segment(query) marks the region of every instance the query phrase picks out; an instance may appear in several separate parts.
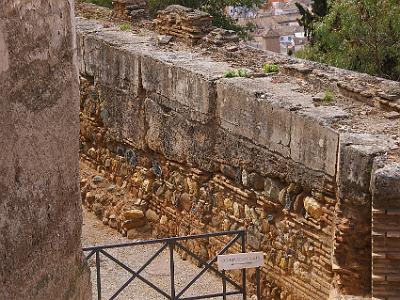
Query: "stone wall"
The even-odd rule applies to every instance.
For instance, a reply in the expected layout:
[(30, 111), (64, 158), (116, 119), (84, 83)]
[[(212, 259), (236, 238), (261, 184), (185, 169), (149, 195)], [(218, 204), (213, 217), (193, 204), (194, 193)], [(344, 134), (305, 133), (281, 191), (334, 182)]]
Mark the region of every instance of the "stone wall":
[[(397, 148), (394, 135), (386, 132), (398, 130), (398, 122), (376, 115), (376, 130), (366, 130), (362, 119), (352, 111), (353, 99), (348, 99), (339, 105), (316, 105), (304, 82), (298, 83), (296, 78), (281, 74), (259, 78), (223, 78), (224, 72), (233, 68), (226, 62), (216, 61), (195, 51), (173, 51), (156, 46), (151, 37), (124, 32), (111, 28), (104, 28), (97, 22), (80, 19), (78, 27), (78, 51), (81, 76), (81, 157), (131, 194), (132, 202), (144, 205), (158, 235), (181, 235), (244, 228), (248, 231), (248, 250), (260, 250), (266, 253), (266, 263), (263, 269), (262, 282), (263, 296), (281, 299), (326, 299), (340, 294), (365, 296), (371, 294), (371, 176), (375, 159)], [(96, 206), (97, 213), (104, 223), (111, 223), (123, 233), (128, 234), (116, 203), (102, 203), (102, 198), (91, 198), (88, 207)], [(221, 241), (211, 240), (206, 244), (191, 244), (191, 248), (204, 258), (214, 254)], [(254, 274), (250, 273), (250, 282), (254, 282)], [(353, 126), (344, 126), (343, 119)], [(380, 133), (379, 126), (386, 129)]]
[(0, 10), (0, 186), (0, 299), (91, 299), (91, 290), (88, 267), (84, 267), (80, 238), (82, 220), (78, 180), (79, 169), (78, 160), (78, 133), (79, 92), (75, 50), (75, 35), (73, 13), (73, 1), (36, 0), (32, 1), (1, 1)]

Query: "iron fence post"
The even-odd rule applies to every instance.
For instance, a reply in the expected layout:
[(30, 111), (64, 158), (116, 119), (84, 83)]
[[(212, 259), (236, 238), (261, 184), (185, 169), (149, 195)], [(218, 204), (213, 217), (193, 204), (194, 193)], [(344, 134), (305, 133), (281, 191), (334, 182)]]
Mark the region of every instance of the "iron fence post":
[[(243, 293), (243, 300), (245, 300), (247, 299), (247, 295), (246, 278), (246, 269), (242, 269), (242, 275)], [(241, 247), (242, 254), (246, 252), (246, 239), (245, 232), (242, 232)]]
[(222, 275), (223, 291), (223, 300), (226, 300), (226, 281), (225, 274), (225, 270), (222, 271)]
[(96, 251), (96, 270), (97, 288), (97, 295), (98, 300), (101, 300), (101, 280), (100, 263), (100, 252), (98, 251)]
[(256, 272), (256, 276), (257, 292), (257, 300), (261, 300), (261, 295), (260, 278), (260, 267), (257, 267)]
[(174, 256), (174, 246), (175, 242), (173, 240), (169, 242), (169, 246), (170, 262), (170, 268), (171, 286), (171, 300), (176, 300), (175, 281), (175, 275)]

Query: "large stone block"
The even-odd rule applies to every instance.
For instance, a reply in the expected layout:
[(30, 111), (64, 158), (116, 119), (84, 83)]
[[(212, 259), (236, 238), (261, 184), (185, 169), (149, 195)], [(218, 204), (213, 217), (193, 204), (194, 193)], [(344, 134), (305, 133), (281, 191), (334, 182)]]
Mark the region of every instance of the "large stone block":
[(182, 115), (172, 110), (167, 110), (148, 97), (145, 101), (145, 112), (147, 128), (146, 141), (148, 147), (154, 151), (163, 154), (166, 158), (183, 163), (191, 163), (205, 170), (209, 170), (213, 167), (210, 159), (213, 155), (213, 147), (212, 143), (213, 137), (213, 129), (208, 126), (189, 120)]
[[(188, 53), (182, 52), (178, 54), (174, 53), (161, 52), (143, 53), (141, 70), (143, 87), (147, 92), (156, 93), (168, 99), (173, 100), (195, 112), (199, 113), (205, 116), (209, 119), (213, 115), (209, 115), (214, 105), (215, 93), (215, 80), (223, 75), (223, 72), (230, 67), (225, 63), (208, 61), (202, 57)], [(192, 119), (202, 121), (194, 113)], [(170, 108), (175, 110), (175, 107)]]
[(79, 70), (82, 75), (94, 77), (95, 81), (99, 81), (136, 96), (140, 91), (141, 86), (140, 79), (140, 58), (144, 50), (151, 52), (152, 47), (148, 44), (150, 38), (137, 35), (130, 32), (124, 32), (114, 28), (105, 28), (99, 23), (91, 20), (79, 19), (77, 27), (78, 31), (77, 38), (79, 66)]
[(371, 191), (374, 196), (387, 199), (400, 199), (400, 162), (396, 161), (386, 161), (381, 157), (377, 157), (374, 161), (374, 168), (371, 179)]
[(339, 137), (338, 133), (329, 128), (319, 124), (316, 120), (303, 115), (293, 114), (292, 121), (290, 149), (291, 152), (290, 156), (293, 160), (306, 166), (314, 170), (322, 171), (331, 176), (334, 177), (336, 173), (337, 153), (338, 149)]
[(116, 89), (121, 90), (134, 96), (138, 95), (140, 87), (139, 79), (140, 57), (134, 52), (121, 49), (122, 45), (115, 44), (111, 44), (105, 40), (102, 40), (103, 36), (102, 37), (99, 32), (97, 35), (88, 35), (80, 39), (83, 54), (81, 54), (80, 64), (81, 74), (94, 77), (95, 81), (112, 86)]
[(291, 113), (273, 104), (268, 98), (269, 96), (263, 91), (268, 91), (268, 87), (271, 83), (268, 78), (255, 80), (242, 78), (240, 79), (228, 79), (220, 80), (217, 85), (217, 114), (221, 124), (221, 127), (238, 136), (250, 139), (256, 144), (278, 153), (283, 156), (288, 157), (290, 153), (289, 145), (290, 141)]
[(330, 176), (335, 176), (336, 168), (338, 141), (338, 134), (323, 123), (344, 115), (341, 111), (328, 112), (329, 109), (320, 110), (316, 113), (310, 96), (295, 91), (290, 85), (284, 84), (278, 85), (272, 82), (271, 77), (257, 79), (240, 78), (219, 80), (217, 86), (217, 113), (222, 128), (236, 135), (249, 139), (257, 145), (279, 154), (316, 171), (321, 171)]
[(375, 136), (367, 134), (341, 134), (340, 139), (337, 181), (339, 197), (343, 199), (345, 198), (354, 200), (355, 201), (370, 202), (370, 187), (371, 175), (374, 158), (384, 153), (390, 149), (392, 142), (387, 139), (387, 137), (379, 136)]
[(325, 185), (333, 180), (323, 172), (310, 169), (306, 166), (295, 162), (267, 149), (256, 145), (252, 142), (231, 133), (226, 130), (218, 129), (216, 132), (215, 140), (214, 161), (238, 168), (243, 168), (250, 172), (254, 171), (270, 177), (277, 177), (289, 182), (296, 182), (309, 189), (313, 188), (321, 191)]
[(96, 89), (99, 97), (98, 102), (100, 106), (100, 117), (104, 126), (108, 129), (115, 140), (120, 141), (127, 140), (138, 149), (142, 149), (144, 146), (145, 127), (143, 107), (143, 101), (141, 97), (136, 97), (133, 95), (117, 89), (111, 86), (104, 85), (100, 82), (96, 84)]
[(76, 37), (77, 45), (77, 49), (78, 65), (80, 73), (89, 76), (94, 76), (96, 68), (96, 60), (95, 58), (99, 57), (99, 48), (97, 44), (97, 40), (92, 33), (97, 31), (103, 29), (103, 26), (98, 22), (81, 18), (77, 18), (78, 21), (76, 25), (77, 31)]

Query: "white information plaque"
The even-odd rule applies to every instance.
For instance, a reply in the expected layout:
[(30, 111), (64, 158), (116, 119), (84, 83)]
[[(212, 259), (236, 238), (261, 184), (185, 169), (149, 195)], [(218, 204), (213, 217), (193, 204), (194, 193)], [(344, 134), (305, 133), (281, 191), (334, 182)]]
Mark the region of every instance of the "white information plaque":
[(249, 253), (244, 253), (224, 255), (218, 255), (217, 259), (218, 269), (221, 270), (232, 270), (237, 269), (254, 268), (262, 266), (264, 263), (264, 252), (251, 252)]

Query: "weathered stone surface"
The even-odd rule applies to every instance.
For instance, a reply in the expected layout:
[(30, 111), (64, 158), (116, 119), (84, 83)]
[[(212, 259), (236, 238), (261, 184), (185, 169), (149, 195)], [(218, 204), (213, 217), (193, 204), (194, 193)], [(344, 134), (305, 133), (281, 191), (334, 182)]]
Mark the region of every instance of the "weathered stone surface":
[(158, 12), (157, 17), (154, 21), (154, 23), (158, 31), (162, 33), (172, 35), (181, 38), (189, 42), (194, 43), (204, 37), (212, 28), (212, 16), (205, 12), (199, 10), (193, 9), (179, 5), (171, 5), (166, 8)]
[[(144, 89), (149, 92), (153, 92), (173, 101), (180, 105), (189, 110), (192, 119), (197, 121), (204, 122), (208, 121), (212, 116), (208, 115), (213, 107), (215, 99), (215, 79), (221, 76), (228, 67), (227, 63), (208, 61), (203, 58), (197, 58), (190, 53), (169, 54), (164, 52), (154, 51), (145, 54), (142, 58), (142, 69), (141, 71)], [(176, 106), (170, 106), (171, 109), (176, 110)]]
[[(324, 172), (328, 175), (335, 177), (338, 141), (339, 135), (332, 130), (307, 115), (311, 113), (307, 110), (311, 105), (312, 101), (311, 97), (291, 90), (283, 84), (279, 86), (271, 82), (271, 77), (256, 79), (228, 79), (217, 81), (217, 112), (220, 119), (222, 128), (236, 135), (250, 139), (259, 146), (264, 147), (285, 157), (289, 158), (314, 170)], [(290, 107), (297, 107), (296, 114), (289, 111)]]
[(117, 89), (112, 88), (106, 85), (102, 85), (98, 83), (98, 99), (96, 103), (97, 107), (97, 112), (100, 116), (105, 127), (109, 129), (111, 135), (117, 140), (122, 141), (128, 139), (137, 149), (141, 149), (144, 147), (145, 125), (144, 116), (141, 108), (143, 104), (142, 100), (135, 98), (128, 93), (123, 92)]
[[(117, 28), (106, 30), (101, 30), (103, 27), (96, 22), (84, 19), (79, 19), (77, 26), (78, 31), (77, 38), (79, 65), (82, 74), (89, 76), (96, 77), (96, 80), (130, 94), (130, 96), (136, 97), (140, 91), (139, 80), (140, 60), (139, 55), (143, 49), (152, 49), (148, 44), (150, 37), (134, 36), (128, 32), (119, 31)], [(120, 51), (119, 55), (114, 55), (116, 50)], [(138, 49), (137, 45), (142, 47)], [(112, 64), (113, 68), (109, 68)]]
[[(333, 180), (323, 172), (312, 170), (303, 164), (294, 162), (293, 160), (287, 159), (275, 153), (257, 145), (245, 139), (232, 134), (224, 130), (220, 129), (216, 131), (215, 156), (215, 160), (223, 162), (232, 166), (237, 166), (242, 165), (251, 170), (270, 177), (284, 179), (291, 182), (299, 182), (301, 185), (312, 188), (321, 188), (328, 181)], [(307, 176), (303, 175), (307, 172)]]
[(33, 0), (28, 3), (19, 1), (1, 1), (0, 9), (0, 173), (0, 299), (91, 299), (91, 287), (88, 268), (84, 262), (80, 240), (82, 219), (79, 186), (78, 144), (79, 124), (79, 91), (75, 52), (75, 34), (73, 16), (73, 1), (63, 1)]
[(344, 198), (352, 199), (363, 202), (370, 201), (370, 197), (369, 193), (372, 168), (373, 161), (375, 157), (389, 150), (392, 143), (382, 136), (374, 136), (366, 134), (347, 134), (341, 136), (340, 142), (337, 181), (339, 192), (339, 197)]
[(134, 21), (141, 17), (143, 17), (147, 12), (147, 1), (145, 0), (114, 0), (113, 2), (112, 0), (113, 8), (113, 15), (119, 18), (133, 19), (131, 20)]
[(259, 79), (255, 82), (250, 79), (225, 79), (218, 82), (217, 87), (217, 110), (218, 116), (221, 122), (221, 127), (234, 134), (240, 136), (247, 138), (259, 145), (265, 147), (286, 157), (289, 156), (290, 151), (289, 147), (290, 139), (291, 114), (283, 109), (276, 107), (266, 98), (259, 98), (254, 95), (258, 92), (261, 93), (266, 90), (269, 90), (270, 79)]
[(387, 161), (380, 157), (375, 158), (372, 173), (370, 190), (374, 197), (379, 201), (377, 198), (387, 200), (395, 199), (396, 202), (400, 197), (400, 163), (396, 161)]
[(310, 216), (316, 220), (320, 220), (321, 217), (323, 213), (322, 207), (321, 206), (314, 198), (310, 197), (306, 197), (304, 200), (304, 207), (306, 211)]
[(322, 171), (331, 176), (335, 176), (336, 171), (337, 155), (339, 139), (338, 133), (317, 123), (315, 119), (308, 118), (304, 116), (294, 114), (292, 118), (291, 136), (290, 143), (291, 158), (297, 162), (307, 166), (312, 169)]
[(279, 179), (273, 178), (266, 178), (265, 181), (265, 191), (266, 195), (270, 200), (274, 201), (278, 201), (280, 191), (284, 188), (284, 184)]
[(151, 99), (146, 99), (145, 103), (146, 119), (148, 126), (148, 130), (146, 136), (146, 142), (150, 149), (162, 154), (167, 158), (181, 162), (194, 163), (204, 169), (209, 171), (212, 167), (210, 159), (213, 150), (211, 138), (213, 136), (212, 129), (207, 126), (194, 122), (188, 120), (182, 115), (173, 111), (165, 112), (161, 106)]
[[(217, 28), (213, 30), (205, 37), (205, 40), (209, 43), (217, 45), (222, 45), (228, 43), (238, 44), (239, 42), (239, 38), (236, 32), (232, 30), (228, 30), (220, 28)], [(233, 49), (235, 48), (230, 48)]]
[(142, 210), (137, 209), (133, 209), (131, 210), (125, 211), (123, 214), (125, 220), (133, 220), (144, 219), (144, 214)]

